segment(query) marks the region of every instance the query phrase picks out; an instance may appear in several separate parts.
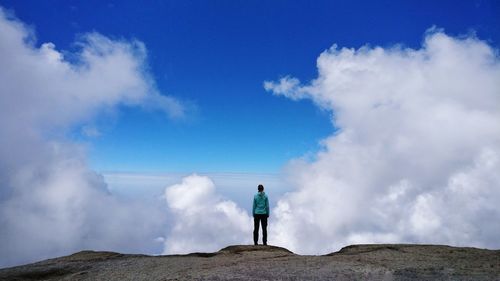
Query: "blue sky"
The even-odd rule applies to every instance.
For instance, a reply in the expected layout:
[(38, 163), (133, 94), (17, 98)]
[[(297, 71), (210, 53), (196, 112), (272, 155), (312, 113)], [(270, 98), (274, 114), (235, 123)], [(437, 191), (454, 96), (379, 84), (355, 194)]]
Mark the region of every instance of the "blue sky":
[(293, 101), (267, 93), (262, 85), (265, 80), (274, 80), (289, 74), (306, 82), (316, 76), (315, 60), (320, 53), (334, 44), (344, 47), (358, 48), (364, 44), (388, 46), (398, 43), (415, 48), (421, 44), (425, 30), (433, 26), (443, 28), (448, 34), (459, 35), (475, 31), (479, 37), (498, 47), (500, 30), (498, 1), (45, 1), (1, 1), (0, 5), (13, 11), (18, 18), (35, 29), (38, 44), (52, 41), (58, 50), (75, 50), (74, 41), (82, 33), (95, 31), (115, 39), (138, 39), (146, 45), (150, 70), (160, 92), (171, 95), (190, 105), (187, 118), (172, 121), (161, 113), (148, 111), (135, 107), (122, 107), (118, 111), (101, 115), (90, 124), (100, 132), (100, 136), (91, 138), (80, 136), (78, 127), (67, 137), (77, 139), (88, 145), (90, 166), (99, 171), (204, 172), (278, 172), (289, 160), (319, 150), (318, 142), (332, 133), (331, 112), (320, 110), (309, 101)]
[(269, 242), (301, 254), (325, 254), (355, 243), (418, 243), (499, 248), (500, 217), (500, 126), (500, 1), (142, 1), (0, 1), (0, 183), (0, 264), (0, 268), (67, 254), (86, 249), (151, 254), (164, 254), (215, 251), (228, 245), (251, 243), (251, 199), (261, 182), (270, 198)]

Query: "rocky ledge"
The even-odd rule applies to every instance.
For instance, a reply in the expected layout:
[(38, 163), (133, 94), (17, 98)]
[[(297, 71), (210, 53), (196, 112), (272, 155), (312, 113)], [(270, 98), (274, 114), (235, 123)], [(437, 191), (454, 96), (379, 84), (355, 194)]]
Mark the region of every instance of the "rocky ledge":
[(215, 280), (500, 280), (500, 251), (472, 248), (464, 248), (436, 245), (383, 244), (385, 245), (355, 245), (346, 247), (337, 252), (321, 256), (297, 255), (284, 248), (272, 246), (248, 246), (242, 245), (230, 246), (213, 253), (194, 253), (185, 255), (151, 256), (122, 254), (110, 252), (83, 251), (67, 256), (16, 267), (0, 269), (0, 280)]

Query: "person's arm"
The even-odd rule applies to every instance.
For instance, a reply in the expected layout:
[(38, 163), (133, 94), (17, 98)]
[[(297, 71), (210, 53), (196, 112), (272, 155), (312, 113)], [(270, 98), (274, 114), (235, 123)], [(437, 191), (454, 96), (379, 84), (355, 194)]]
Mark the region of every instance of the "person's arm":
[(269, 203), (267, 195), (265, 200), (266, 206), (266, 211), (268, 217), (270, 215), (269, 208)]
[(252, 215), (255, 216), (256, 202), (256, 200), (254, 196), (253, 202), (253, 206)]

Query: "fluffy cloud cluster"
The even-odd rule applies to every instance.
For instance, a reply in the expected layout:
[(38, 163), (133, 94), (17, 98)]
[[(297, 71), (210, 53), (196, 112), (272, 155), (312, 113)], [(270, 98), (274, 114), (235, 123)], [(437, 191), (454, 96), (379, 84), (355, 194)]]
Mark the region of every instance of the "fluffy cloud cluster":
[[(305, 86), (296, 78), (286, 77), (276, 82), (265, 82), (264, 87), (275, 94), (294, 99), (311, 99), (321, 108), (331, 111), (337, 132), (323, 141), (323, 148), (312, 161), (296, 159), (288, 165), (289, 179), (296, 189), (280, 198), (272, 212), (269, 241), (300, 253), (325, 253), (353, 243), (390, 242), (414, 242), (480, 246), (494, 248), (500, 247), (497, 236), (500, 231), (500, 117), (500, 62), (498, 51), (474, 37), (454, 38), (434, 29), (426, 35), (421, 49), (364, 47), (357, 50), (333, 47), (318, 57), (318, 78)], [(158, 93), (145, 65), (146, 51), (142, 42), (113, 40), (96, 33), (86, 34), (78, 41), (79, 52), (62, 54), (51, 42), (37, 46), (32, 31), (0, 9), (0, 165), (0, 267), (66, 254), (83, 249), (92, 249), (150, 253), (161, 247), (158, 241), (164, 241), (164, 253), (181, 253), (216, 250), (229, 244), (250, 243), (252, 222), (248, 212), (218, 195), (213, 182), (208, 177), (192, 175), (165, 189), (165, 198), (171, 217), (167, 218), (162, 209), (164, 201), (145, 204), (114, 196), (101, 176), (87, 168), (84, 148), (63, 137), (69, 128), (85, 124), (102, 111), (121, 105), (132, 105), (161, 110), (171, 117), (183, 116), (185, 109), (176, 99)], [(90, 126), (83, 126), (82, 134), (98, 137), (100, 131)], [(167, 238), (157, 239), (168, 228)]]
[(146, 252), (154, 247), (154, 238), (161, 234), (163, 217), (158, 208), (120, 201), (108, 191), (102, 177), (89, 169), (85, 162), (85, 150), (80, 146), (64, 139), (65, 132), (73, 126), (87, 122), (101, 111), (119, 105), (135, 105), (162, 110), (173, 118), (185, 114), (182, 105), (173, 98), (159, 94), (145, 69), (146, 52), (142, 43), (137, 41), (115, 41), (96, 33), (84, 35), (77, 44), (80, 50), (76, 53), (65, 53), (69, 60), (49, 42), (37, 47), (32, 31), (0, 8), (0, 149), (0, 267), (68, 253), (82, 249), (102, 249)]
[(231, 200), (224, 199), (217, 195), (213, 181), (209, 177), (194, 174), (184, 178), (180, 184), (176, 184), (166, 188), (165, 193), (165, 198), (173, 216), (171, 231), (166, 237), (164, 251), (165, 254), (172, 254), (196, 252), (213, 252), (225, 246), (233, 244), (248, 244), (251, 242), (252, 220), (245, 211), (241, 209)]
[(324, 253), (352, 243), (399, 242), (441, 243), (496, 248), (500, 247), (497, 235), (500, 231), (500, 122), (500, 62), (497, 51), (485, 42), (473, 37), (453, 38), (436, 29), (428, 31), (421, 49), (411, 49), (398, 46), (387, 48), (365, 46), (357, 50), (333, 47), (320, 55), (317, 61), (318, 77), (305, 86), (298, 79), (286, 77), (276, 82), (265, 82), (264, 87), (275, 94), (294, 99), (311, 99), (320, 107), (331, 111), (337, 132), (323, 141), (323, 148), (312, 161), (296, 159), (288, 167), (295, 190), (280, 199), (274, 211), (273, 243), (279, 244), (301, 253)]

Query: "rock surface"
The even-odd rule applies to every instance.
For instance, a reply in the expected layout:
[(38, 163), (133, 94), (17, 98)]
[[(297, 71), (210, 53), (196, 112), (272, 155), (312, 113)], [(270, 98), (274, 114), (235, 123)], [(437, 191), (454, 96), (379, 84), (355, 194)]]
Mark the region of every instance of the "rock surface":
[(16, 267), (0, 269), (0, 280), (215, 280), (500, 280), (500, 251), (471, 248), (462, 248), (434, 245), (385, 244), (387, 245), (355, 245), (346, 247), (338, 252), (322, 256), (307, 256), (297, 255), (283, 248), (271, 246), (246, 246), (242, 245), (230, 246), (214, 253), (194, 253), (186, 255), (152, 256), (140, 255), (130, 255), (108, 252), (83, 251), (67, 256)]

